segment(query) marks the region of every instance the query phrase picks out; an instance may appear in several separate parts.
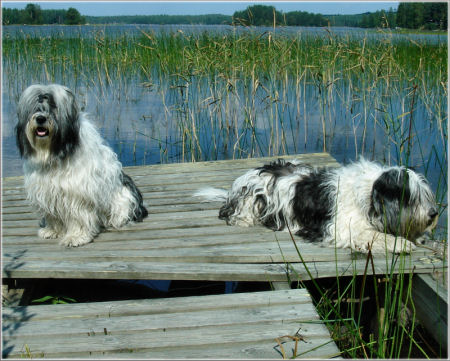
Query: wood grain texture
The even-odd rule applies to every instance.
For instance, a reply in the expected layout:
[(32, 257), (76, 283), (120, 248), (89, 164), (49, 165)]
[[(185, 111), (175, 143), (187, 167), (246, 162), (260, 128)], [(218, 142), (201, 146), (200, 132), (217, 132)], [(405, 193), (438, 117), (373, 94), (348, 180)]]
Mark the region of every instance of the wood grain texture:
[[(188, 357), (241, 358), (282, 358), (279, 346), (275, 339), (287, 335), (300, 335), (304, 339), (298, 343), (298, 356), (306, 358), (329, 358), (340, 354), (328, 331), (320, 320), (306, 289), (162, 299), (40, 306), (14, 307), (3, 309), (3, 357), (15, 358), (19, 357), (62, 358), (68, 357), (85, 358), (94, 357), (124, 358), (159, 357), (184, 358)], [(282, 338), (284, 352), (291, 357), (294, 341)]]
[(418, 320), (424, 325), (434, 339), (442, 349), (444, 354), (448, 349), (448, 293), (447, 284), (443, 282), (443, 276), (439, 275), (435, 278), (430, 274), (415, 274), (413, 280), (413, 284), (411, 292)]

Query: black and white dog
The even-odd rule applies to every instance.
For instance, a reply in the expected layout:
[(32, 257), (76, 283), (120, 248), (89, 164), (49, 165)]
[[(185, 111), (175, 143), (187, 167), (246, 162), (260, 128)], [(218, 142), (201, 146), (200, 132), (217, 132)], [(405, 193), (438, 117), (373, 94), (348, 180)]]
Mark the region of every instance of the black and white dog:
[(114, 152), (105, 144), (94, 126), (79, 109), (73, 93), (66, 87), (55, 84), (49, 85), (32, 85), (23, 92), (18, 103), (18, 123), (16, 127), (17, 144), (24, 161), (24, 175), (27, 197), (31, 202), (43, 215), (45, 219), (38, 233), (41, 238), (61, 238), (60, 244), (69, 247), (80, 246), (90, 242), (104, 227), (118, 228), (131, 221), (142, 221), (148, 214), (141, 194), (131, 178), (122, 171), (122, 166)]
[(225, 220), (230, 225), (252, 226), (260, 224), (275, 230), (289, 229), (306, 240), (313, 241), (321, 241), (340, 248), (351, 248), (358, 251), (366, 252), (370, 249), (374, 252), (409, 252), (415, 248), (413, 242), (425, 232), (434, 228), (437, 224), (438, 212), (434, 195), (424, 177), (405, 167), (385, 167), (363, 159), (349, 165), (337, 168), (329, 167), (317, 168), (296, 160), (288, 162), (281, 160), (249, 171), (235, 180), (230, 191), (213, 188), (205, 188), (194, 194), (209, 201), (225, 201), (219, 212), (219, 218)]

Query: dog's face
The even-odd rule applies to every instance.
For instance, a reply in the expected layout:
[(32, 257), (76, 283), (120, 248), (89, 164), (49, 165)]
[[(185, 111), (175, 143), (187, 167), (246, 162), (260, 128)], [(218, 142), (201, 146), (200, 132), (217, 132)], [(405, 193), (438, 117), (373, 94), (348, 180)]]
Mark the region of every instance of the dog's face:
[(79, 112), (73, 93), (67, 88), (60, 85), (53, 84), (51, 85), (33, 85), (27, 88), (22, 94), (19, 100), (18, 107), (18, 123), (16, 127), (16, 136), (17, 142), (21, 155), (26, 158), (34, 158), (35, 161), (46, 163), (50, 162), (55, 159), (63, 159), (73, 154), (79, 142)]
[(381, 176), (373, 183), (370, 215), (374, 226), (381, 232), (387, 232), (396, 235), (402, 236), (410, 240), (414, 240), (426, 231), (430, 231), (436, 226), (438, 219), (438, 210), (433, 192), (425, 178), (411, 170), (401, 167), (396, 167), (383, 172)]

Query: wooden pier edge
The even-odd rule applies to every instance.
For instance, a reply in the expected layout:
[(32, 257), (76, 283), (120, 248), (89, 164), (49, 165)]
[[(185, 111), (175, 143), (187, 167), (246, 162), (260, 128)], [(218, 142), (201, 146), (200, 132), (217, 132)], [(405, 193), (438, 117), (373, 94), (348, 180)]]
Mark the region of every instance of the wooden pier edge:
[(231, 359), (254, 358), (279, 358), (296, 356), (300, 358), (339, 358), (340, 354), (325, 325), (321, 321), (306, 289), (287, 290), (200, 296), (77, 304), (12, 307), (3, 310), (3, 357), (10, 358), (167, 358), (224, 358)]
[(417, 318), (422, 325), (424, 326), (441, 348), (441, 352), (447, 357), (448, 347), (448, 302), (447, 275), (440, 272), (434, 277), (429, 274), (414, 274), (413, 279), (412, 290), (411, 291)]

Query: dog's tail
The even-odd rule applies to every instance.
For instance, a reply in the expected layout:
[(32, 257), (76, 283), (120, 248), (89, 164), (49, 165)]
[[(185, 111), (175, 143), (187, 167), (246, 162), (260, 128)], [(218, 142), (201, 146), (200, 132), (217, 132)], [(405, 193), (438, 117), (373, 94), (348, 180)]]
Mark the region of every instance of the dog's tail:
[(222, 201), (223, 203), (228, 197), (228, 191), (222, 189), (210, 187), (206, 187), (208, 188), (204, 188), (200, 189), (193, 194), (194, 197), (198, 197), (203, 198), (203, 201), (206, 202)]

